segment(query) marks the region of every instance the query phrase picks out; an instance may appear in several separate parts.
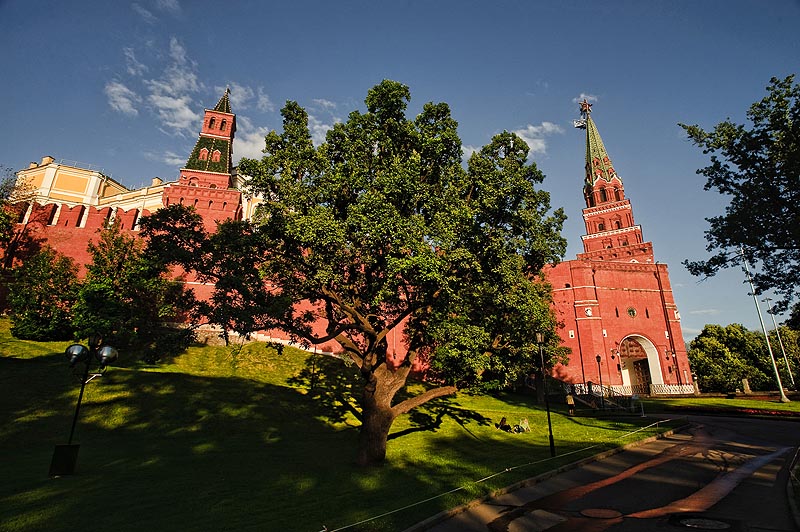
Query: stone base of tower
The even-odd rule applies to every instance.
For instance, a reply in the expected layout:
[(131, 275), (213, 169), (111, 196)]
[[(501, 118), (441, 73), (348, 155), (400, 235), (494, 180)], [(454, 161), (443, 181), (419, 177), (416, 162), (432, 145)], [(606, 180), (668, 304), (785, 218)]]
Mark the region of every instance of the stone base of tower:
[(547, 277), (553, 288), (554, 308), (560, 325), (559, 332), (563, 345), (571, 349), (568, 363), (554, 368), (554, 377), (571, 384), (586, 383), (602, 384), (627, 393), (690, 393), (692, 378), (681, 330), (679, 314), (674, 301), (666, 264), (653, 263), (615, 262), (575, 260), (561, 263), (547, 270)]

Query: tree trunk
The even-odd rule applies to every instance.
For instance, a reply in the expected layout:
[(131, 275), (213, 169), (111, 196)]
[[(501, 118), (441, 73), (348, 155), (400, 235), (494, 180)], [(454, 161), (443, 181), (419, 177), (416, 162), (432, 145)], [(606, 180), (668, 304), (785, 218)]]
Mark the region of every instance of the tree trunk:
[(383, 405), (374, 404), (370, 407), (364, 406), (363, 417), (363, 423), (360, 430), (357, 460), (358, 466), (367, 466), (380, 464), (385, 460), (388, 436), (390, 429), (395, 417), (391, 409)]
[(393, 422), (398, 415), (404, 414), (432, 399), (454, 393), (458, 390), (453, 386), (445, 386), (428, 390), (420, 395), (409, 398), (394, 406), (392, 402), (397, 392), (405, 385), (410, 369), (410, 364), (397, 368), (391, 368), (385, 363), (381, 363), (372, 372), (365, 375), (366, 382), (361, 402), (362, 412), (362, 424), (359, 436), (359, 444), (357, 456), (357, 465), (364, 466), (380, 464), (385, 460), (388, 436)]
[(372, 372), (365, 376), (367, 381), (365, 385), (361, 402), (363, 419), (359, 437), (359, 444), (357, 456), (357, 465), (366, 466), (378, 464), (385, 460), (387, 443), (389, 431), (398, 411), (392, 409), (392, 401), (396, 393), (405, 383), (408, 371), (402, 368), (398, 371), (391, 371), (383, 361)]

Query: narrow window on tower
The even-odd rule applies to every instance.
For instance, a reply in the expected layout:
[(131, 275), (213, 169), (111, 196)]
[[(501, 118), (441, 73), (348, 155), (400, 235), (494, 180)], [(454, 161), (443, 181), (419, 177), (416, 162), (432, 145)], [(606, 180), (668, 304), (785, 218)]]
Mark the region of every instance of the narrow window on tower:
[(600, 190), (600, 201), (602, 202), (606, 202), (607, 200), (607, 194), (605, 189), (603, 188), (601, 189)]
[(619, 317), (619, 312), (618, 308), (615, 308), (615, 314), (618, 319)]
[(220, 131), (226, 131), (227, 124), (227, 120), (225, 119), (224, 118), (221, 122), (220, 127)]
[(617, 201), (621, 201), (622, 200), (621, 193), (619, 188), (615, 188), (614, 191), (615, 198)]
[(605, 229), (604, 223), (598, 223), (598, 231), (604, 231)]
[(212, 162), (218, 162), (220, 161), (221, 153), (219, 150), (215, 150), (212, 154)]
[(210, 117), (208, 125), (209, 129), (213, 129), (215, 127), (216, 123), (216, 119), (214, 117)]
[(204, 161), (208, 159), (208, 149), (204, 148), (202, 148), (199, 153), (198, 158), (200, 160)]
[(649, 318), (649, 309), (646, 308), (645, 315), (646, 313), (646, 318), (650, 319)]

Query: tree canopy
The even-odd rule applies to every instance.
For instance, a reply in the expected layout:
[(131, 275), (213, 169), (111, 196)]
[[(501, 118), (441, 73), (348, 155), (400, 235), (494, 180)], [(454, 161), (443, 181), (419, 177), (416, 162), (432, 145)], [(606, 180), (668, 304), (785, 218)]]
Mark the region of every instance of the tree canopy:
[[(274, 324), (305, 344), (337, 343), (360, 370), (364, 385), (360, 405), (364, 414), (358, 458), (363, 465), (384, 459), (387, 435), (394, 418), (429, 400), (465, 387), (496, 387), (506, 385), (535, 367), (533, 331), (544, 331), (557, 346), (556, 323), (550, 307), (550, 289), (540, 275), (543, 265), (559, 261), (567, 245), (559, 233), (565, 216), (560, 209), (551, 213), (548, 193), (536, 187), (545, 179), (534, 163), (527, 162), (528, 146), (516, 135), (504, 132), (470, 157), (466, 171), (461, 164), (462, 151), (456, 124), (446, 103), (427, 103), (413, 121), (404, 115), (411, 95), (407, 86), (387, 80), (370, 89), (366, 98), (366, 112), (355, 111), (328, 132), (326, 142), (317, 148), (312, 142), (305, 110), (293, 101), (283, 107), (283, 132), (269, 132), (262, 160), (241, 160), (239, 171), (250, 178), (247, 191), (263, 199), (253, 220), (269, 251), (261, 271), (276, 300), (270, 311)], [(430, 369), (429, 382), (440, 384), (419, 395), (394, 401), (397, 392), (403, 389), (415, 363), (424, 360)], [(389, 362), (387, 336), (394, 330), (402, 333), (407, 353), (400, 365)], [(315, 332), (314, 323), (325, 323), (325, 333)]]
[(694, 144), (702, 148), (704, 154), (711, 154), (711, 164), (697, 172), (707, 177), (705, 190), (714, 189), (731, 198), (724, 214), (706, 219), (711, 225), (706, 232), (707, 250), (715, 253), (707, 260), (683, 262), (693, 275), (712, 276), (721, 269), (741, 264), (740, 247), (750, 263), (759, 266), (752, 280), (758, 294), (772, 289), (783, 297), (775, 307), (784, 311), (793, 299), (800, 284), (800, 89), (792, 75), (782, 79), (772, 78), (765, 97), (751, 106), (747, 113), (750, 126), (740, 125), (727, 120), (718, 124), (709, 132), (696, 125), (681, 124)]
[(66, 340), (72, 338), (73, 333), (72, 320), (72, 310), (77, 298), (79, 283), (77, 266), (72, 259), (58, 253), (50, 247), (46, 247), (31, 256), (18, 268), (14, 270), (13, 280), (9, 287), (9, 314), (12, 323), (11, 332), (16, 338), (38, 341)]
[[(742, 388), (742, 379), (747, 378), (750, 386), (754, 390), (768, 390), (778, 388), (763, 332), (747, 330), (742, 324), (731, 324), (726, 326), (714, 325), (706, 325), (701, 333), (690, 343), (688, 355), (691, 366), (702, 392), (729, 392)], [(798, 362), (796, 340), (797, 334), (785, 327), (780, 327), (780, 333), (790, 366), (788, 369), (780, 351), (778, 335), (771, 330), (770, 341), (777, 366), (780, 372), (782, 381), (787, 384), (790, 379), (788, 371), (796, 372)]]
[(97, 333), (108, 343), (118, 348), (135, 347), (142, 351), (145, 360), (152, 362), (163, 356), (177, 353), (184, 349), (192, 337), (192, 329), (167, 327), (164, 322), (176, 321), (176, 317), (191, 308), (193, 299), (182, 284), (169, 279), (163, 262), (153, 260), (143, 252), (143, 241), (121, 231), (119, 224), (112, 223), (100, 231), (97, 241), (91, 241), (87, 247), (93, 261), (86, 266), (87, 272), (79, 287), (77, 300), (72, 309), (72, 324), (77, 338), (87, 338)]

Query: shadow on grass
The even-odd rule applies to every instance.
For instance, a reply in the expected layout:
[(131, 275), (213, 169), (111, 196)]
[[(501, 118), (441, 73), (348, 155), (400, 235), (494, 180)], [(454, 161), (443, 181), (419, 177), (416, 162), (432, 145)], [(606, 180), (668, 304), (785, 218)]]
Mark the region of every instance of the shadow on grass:
[[(311, 398), (315, 401), (319, 414), (332, 423), (346, 422), (351, 415), (360, 424), (362, 417), (358, 405), (358, 396), (361, 392), (362, 381), (357, 367), (351, 362), (330, 356), (313, 354), (309, 356), (304, 367), (294, 376), (288, 379), (288, 384), (308, 389)], [(431, 401), (411, 411), (406, 417), (408, 427), (391, 433), (388, 439), (392, 440), (417, 432), (436, 432), (441, 426), (444, 419), (449, 418), (465, 429), (472, 423), (482, 426), (492, 425), (492, 420), (475, 411), (462, 407), (453, 397), (443, 397)], [(395, 403), (408, 397), (409, 393), (406, 389), (398, 393)], [(424, 384), (410, 382), (411, 387), (422, 388)]]

